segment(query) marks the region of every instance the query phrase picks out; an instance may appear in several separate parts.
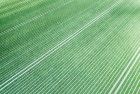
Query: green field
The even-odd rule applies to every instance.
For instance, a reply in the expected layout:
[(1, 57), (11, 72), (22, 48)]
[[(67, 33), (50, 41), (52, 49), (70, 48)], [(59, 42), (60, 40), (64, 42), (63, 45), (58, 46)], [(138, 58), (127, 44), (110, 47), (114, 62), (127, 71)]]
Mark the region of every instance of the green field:
[(1, 0), (0, 3), (0, 94), (140, 94), (140, 0), (22, 0)]

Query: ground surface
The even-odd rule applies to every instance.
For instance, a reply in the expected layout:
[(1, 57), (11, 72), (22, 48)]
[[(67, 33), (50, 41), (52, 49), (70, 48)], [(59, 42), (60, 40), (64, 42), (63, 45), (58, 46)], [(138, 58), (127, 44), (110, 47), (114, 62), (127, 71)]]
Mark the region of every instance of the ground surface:
[(2, 0), (0, 3), (0, 94), (140, 94), (140, 0)]

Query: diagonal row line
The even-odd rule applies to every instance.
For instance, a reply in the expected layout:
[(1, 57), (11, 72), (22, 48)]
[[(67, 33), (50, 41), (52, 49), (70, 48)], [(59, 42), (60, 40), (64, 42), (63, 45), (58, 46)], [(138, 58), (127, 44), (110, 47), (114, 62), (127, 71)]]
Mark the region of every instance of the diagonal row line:
[(54, 64), (53, 66), (55, 66)]
[[(72, 83), (74, 83), (73, 81)], [(89, 64), (89, 66), (90, 66), (90, 65)], [(87, 68), (88, 68), (88, 67), (87, 66)], [(93, 68), (92, 67), (92, 69), (93, 69)], [(86, 82), (86, 81), (85, 80), (85, 82)], [(70, 83), (70, 82), (69, 81), (69, 83)], [(70, 90), (69, 89), (69, 91), (70, 91)]]
[(58, 78), (58, 77), (57, 76), (57, 78)]
[[(108, 81), (107, 84), (104, 86), (103, 84), (102, 87), (104, 87), (104, 89), (103, 88), (101, 92), (103, 93), (103, 90), (105, 90), (105, 88), (107, 88), (107, 85), (109, 85), (110, 82), (113, 79), (114, 80), (116, 77), (114, 77), (115, 75), (111, 76), (108, 78), (109, 80), (107, 80)], [(119, 72), (117, 73), (117, 70), (119, 71), (117, 67), (117, 70), (114, 70), (115, 72), (114, 74), (116, 74), (117, 73), (118, 76)], [(123, 60), (123, 62), (124, 62), (125, 59), (123, 57), (122, 60)], [(98, 93), (100, 89), (98, 89)], [(104, 81), (104, 84), (105, 84), (105, 81)], [(106, 90), (106, 93), (108, 90)], [(123, 65), (121, 65), (122, 67)], [(113, 81), (111, 82), (112, 83)], [(106, 94), (104, 91), (105, 94)], [(134, 43), (133, 43), (134, 44)], [(124, 59), (124, 60), (123, 59)], [(122, 63), (123, 64), (123, 63)], [(119, 65), (120, 66), (120, 65)], [(101, 82), (100, 82), (101, 83)], [(100, 87), (101, 88), (101, 87)]]
[(48, 51), (48, 52), (44, 54), (36, 60), (22, 70), (13, 76), (2, 84), (0, 86), (0, 91), (1, 91), (7, 87), (9, 85), (19, 78), (27, 72), (33, 68), (46, 58), (50, 55), (56, 51), (71, 40), (78, 35), (84, 30), (94, 23), (95, 22), (103, 17), (108, 13), (115, 7), (120, 3), (121, 3), (122, 0), (119, 2), (118, 2), (105, 11), (95, 18), (93, 19), (88, 23), (83, 26), (83, 27), (73, 34), (57, 45), (52, 49)]
[[(56, 86), (58, 83), (57, 84), (52, 87), (52, 88)], [(50, 88), (49, 90), (51, 90)], [(48, 90), (47, 92), (49, 92)], [(64, 78), (64, 77), (63, 76), (63, 78)], [(62, 79), (61, 78), (61, 80), (62, 80)], [(59, 82), (60, 82), (60, 81), (59, 80)]]
[[(15, 3), (13, 4), (13, 1), (11, 2), (12, 3), (12, 5), (10, 4), (10, 5), (8, 4), (8, 6), (6, 4), (5, 7), (3, 6), (4, 8), (1, 8), (1, 6), (0, 6), (1, 9), (0, 12), (2, 12), (8, 8), (10, 9), (18, 6), (22, 4), (29, 3), (30, 0), (19, 1), (19, 2), (17, 2), (15, 1)], [(8, 2), (9, 3), (9, 2)], [(3, 15), (4, 15), (4, 14)]]
[[(84, 48), (80, 48), (78, 52), (79, 52)], [(46, 77), (42, 83), (46, 80), (47, 80)], [(57, 70), (56, 71), (51, 74), (55, 74), (55, 73)], [(56, 66), (54, 64), (51, 66)], [(40, 84), (40, 86), (41, 88), (42, 84)], [(64, 55), (66, 56), (66, 52)], [(70, 60), (72, 57), (69, 58), (69, 59)], [(50, 68), (49, 72), (51, 70)], [(60, 62), (62, 61), (57, 61)], [(86, 49), (87, 49), (87, 48), (86, 47)], [(39, 79), (38, 78), (38, 80), (39, 80)]]
[[(54, 64), (53, 66), (55, 66)], [(41, 86), (42, 86), (42, 85), (41, 84)]]
[[(73, 83), (74, 85), (74, 82), (69, 82), (69, 83)], [(93, 69), (94, 68), (90, 69), (93, 70)], [(78, 75), (77, 73), (76, 77)], [(74, 76), (73, 80), (75, 78)], [(77, 70), (76, 68), (75, 70)], [(87, 63), (86, 62), (86, 64), (87, 64)], [(90, 65), (89, 64), (89, 66), (90, 66)], [(88, 67), (87, 66), (87, 68), (88, 68)], [(79, 74), (80, 74), (80, 73), (79, 72)], [(94, 77), (93, 76), (93, 78), (94, 78)], [(71, 79), (71, 81), (72, 81), (72, 80)], [(68, 84), (67, 85), (69, 86)], [(77, 87), (78, 87), (78, 86), (77, 85)], [(69, 90), (70, 92), (70, 89)], [(66, 85), (65, 85), (65, 86), (66, 86)]]
[[(105, 88), (107, 88), (107, 87), (109, 84), (112, 84), (113, 82), (116, 79), (116, 75), (119, 75), (121, 73), (117, 71), (119, 71), (123, 68), (120, 67), (125, 66), (123, 64), (125, 62), (126, 59), (126, 56), (124, 56), (124, 58), (122, 57), (118, 64), (112, 67), (115, 67), (111, 73), (110, 72), (108, 74), (110, 74), (108, 78), (109, 80), (105, 80), (109, 82), (106, 84), (105, 87), (102, 89), (102, 91), (99, 93), (102, 94), (104, 89), (105, 90)], [(108, 90), (110, 88), (110, 86), (108, 88), (104, 93), (107, 94)], [(98, 89), (98, 93), (100, 89)], [(112, 83), (111, 80), (113, 80)], [(102, 88), (104, 85), (102, 85)], [(121, 62), (122, 60), (123, 62)], [(120, 64), (120, 62), (122, 63)], [(118, 68), (119, 65), (119, 68)], [(105, 84), (105, 81), (104, 84)], [(115, 70), (115, 69), (117, 69)], [(117, 74), (115, 75), (115, 74)], [(124, 59), (125, 58), (125, 59)], [(121, 69), (120, 69), (121, 68)], [(105, 78), (104, 78), (105, 79)], [(102, 80), (103, 81), (103, 80)], [(110, 82), (111, 82), (111, 83)], [(101, 87), (100, 87), (101, 88)]]
[[(57, 81), (55, 81), (56, 83), (54, 83), (53, 87), (50, 88), (49, 91), (47, 91), (47, 93), (51, 93), (51, 90), (56, 87), (61, 81), (64, 81), (65, 82), (66, 80), (69, 80), (69, 78), (68, 79), (65, 79), (66, 76), (68, 75), (68, 71), (71, 71), (72, 70), (75, 71), (78, 70), (79, 67), (83, 65), (86, 66), (88, 65), (88, 63), (82, 63), (83, 60), (87, 60), (89, 54), (94, 52), (94, 50), (89, 49), (90, 48), (90, 46), (88, 46), (89, 48), (87, 48), (88, 50), (87, 50), (88, 53), (83, 53), (87, 55), (84, 55), (84, 57), (80, 61), (78, 61), (78, 63), (75, 66), (78, 66), (73, 70), (73, 68), (69, 66), (67, 66), (67, 68), (64, 68), (68, 70), (65, 72), (64, 76), (60, 79), (60, 74), (63, 74), (63, 71), (61, 73), (59, 73), (59, 75), (57, 75), (58, 76), (54, 75), (54, 76), (56, 76), (56, 78), (59, 78), (57, 83)], [(109, 37), (109, 35), (111, 35), (112, 33), (110, 32), (109, 34), (107, 34), (107, 36), (105, 37), (104, 38), (100, 37), (100, 39), (102, 39), (103, 41), (106, 40)], [(64, 86), (67, 86), (68, 84), (71, 83), (72, 80), (78, 76), (78, 74), (80, 74), (80, 73), (76, 74), (76, 76), (74, 78), (71, 79), (71, 81)], [(52, 83), (49, 83), (47, 86), (51, 85)], [(101, 43), (97, 44), (97, 45), (100, 45)], [(57, 92), (56, 90), (55, 92)], [(98, 55), (98, 54), (95, 54)], [(43, 91), (43, 90), (40, 90)], [(96, 48), (95, 48), (96, 49)], [(90, 50), (90, 51), (89, 51)], [(81, 64), (80, 64), (81, 63)], [(71, 65), (71, 64), (70, 64)], [(85, 65), (84, 64), (85, 64)], [(79, 65), (79, 66), (78, 65)], [(73, 82), (74, 83), (74, 82)], [(45, 89), (45, 88), (44, 88)]]
[[(134, 92), (136, 91), (136, 94), (140, 93), (140, 79), (139, 79), (140, 78), (140, 72), (139, 73), (137, 77), (136, 80), (138, 80), (138, 82), (135, 81), (137, 84), (134, 87), (132, 94), (135, 94)], [(137, 90), (137, 88), (139, 89)], [(140, 71), (140, 69), (139, 70)], [(132, 89), (132, 88), (131, 89)], [(136, 90), (137, 90), (137, 91)]]
[(60, 8), (69, 4), (75, 0), (71, 0), (59, 6), (58, 7), (48, 11), (40, 14), (26, 21), (16, 25), (0, 33), (0, 36), (2, 36), (7, 33), (20, 27), (34, 21), (42, 17), (43, 16), (44, 16), (50, 12), (54, 11)]
[[(131, 76), (129, 76), (125, 84), (123, 85), (125, 87), (126, 86), (125, 91), (124, 91), (124, 94), (126, 94), (128, 92), (128, 94), (130, 94), (131, 91), (132, 89), (133, 88), (133, 91), (132, 94), (134, 94), (136, 88), (135, 87), (138, 85), (136, 84), (137, 79), (139, 79), (138, 77), (139, 77), (140, 67), (139, 67), (139, 62), (138, 65), (135, 66), (134, 69), (132, 70), (133, 72), (131, 73)], [(123, 92), (124, 88), (123, 87), (121, 93)], [(127, 85), (127, 83), (130, 83)], [(134, 75), (132, 75), (133, 73)], [(129, 81), (129, 79), (131, 80)], [(137, 75), (138, 74), (138, 75)], [(133, 82), (134, 81), (134, 82)], [(133, 87), (134, 87), (134, 88)]]
[[(121, 81), (121, 82), (115, 91), (114, 94), (117, 94), (122, 85), (127, 78), (129, 74), (138, 60), (139, 60), (140, 56), (140, 52), (131, 66), (128, 71), (124, 77)], [(139, 49), (139, 51), (140, 51), (140, 50)]]
[(57, 76), (57, 78), (58, 78), (58, 77)]
[[(125, 68), (118, 79), (117, 79), (116, 83), (113, 86), (110, 91), (109, 94), (112, 94), (114, 92), (114, 94), (117, 94), (118, 91), (118, 92), (122, 85), (126, 79), (128, 75), (130, 72), (132, 70), (136, 62), (137, 62), (137, 60), (140, 58), (140, 48), (137, 49), (136, 53), (133, 56), (130, 61), (128, 62), (127, 66)], [(117, 84), (120, 82), (120, 83), (116, 89)], [(121, 81), (121, 82), (120, 81)]]
[[(104, 89), (102, 89), (101, 94), (103, 93), (103, 90), (105, 90), (105, 88), (107, 88), (107, 86), (109, 85), (108, 89), (104, 93), (107, 94), (107, 92), (109, 91), (109, 89), (114, 82), (117, 76), (114, 75), (110, 77), (110, 79), (107, 84), (105, 85)], [(121, 67), (124, 66), (123, 63), (125, 63), (125, 61), (127, 61), (127, 59), (126, 56), (124, 55), (124, 57), (122, 57), (122, 59), (123, 60), (122, 63), (119, 65)], [(112, 73), (115, 74), (119, 76), (121, 72), (118, 72), (119, 70), (122, 70), (122, 68), (120, 69), (116, 67), (117, 70), (115, 72)], [(138, 46), (138, 42), (137, 42), (137, 46)], [(109, 81), (113, 80), (112, 82)], [(133, 47), (135, 49), (136, 47)], [(134, 43), (132, 43), (134, 45)], [(128, 51), (126, 53), (128, 53)], [(128, 48), (125, 48), (128, 49)], [(132, 53), (132, 52), (131, 53)], [(117, 73), (117, 74), (116, 73)], [(114, 76), (115, 76), (115, 77)], [(109, 84), (110, 84), (110, 85)]]
[[(89, 89), (90, 88), (90, 90), (88, 90), (88, 93), (91, 94), (91, 90), (94, 88), (91, 88), (90, 86), (94, 87), (92, 86), (94, 85), (95, 87), (95, 85), (100, 83), (97, 83), (97, 80), (96, 83), (94, 79), (94, 84), (93, 84), (92, 84), (89, 86), (89, 84), (87, 84)], [(105, 73), (108, 71), (106, 70), (105, 69), (103, 74), (108, 75), (108, 73), (109, 73), (111, 72)], [(99, 78), (100, 80), (103, 76), (104, 78), (104, 75), (101, 77), (99, 74), (100, 78)], [(89, 83), (93, 83), (91, 80)], [(112, 66), (117, 66), (115, 64)], [(102, 69), (102, 71), (103, 71), (103, 70)], [(97, 88), (97, 87), (96, 86), (96, 88)], [(95, 90), (96, 89), (94, 89), (94, 90)], [(86, 92), (86, 91), (85, 90), (85, 92)], [(92, 92), (93, 94), (93, 91)]]
[[(138, 65), (135, 65), (134, 69), (132, 70), (131, 77), (129, 73), (128, 79), (126, 81), (123, 85), (121, 89), (121, 91), (118, 92), (121, 94), (124, 92), (124, 94), (126, 94), (127, 91), (128, 91), (128, 88), (130, 88), (130, 87), (135, 87), (136, 86), (136, 82), (138, 78), (138, 75), (137, 74), (139, 73), (139, 70), (140, 69)], [(134, 45), (134, 43), (138, 44), (139, 42), (137, 41), (137, 43), (135, 42), (133, 43), (132, 45)], [(137, 48), (137, 46), (139, 46), (140, 45), (134, 46), (135, 48)], [(133, 89), (133, 92), (135, 91), (135, 89)], [(132, 79), (129, 81), (129, 79)], [(129, 92), (130, 92), (130, 89), (129, 89)], [(134, 75), (132, 75), (133, 73)], [(127, 93), (130, 94), (130, 93)], [(134, 93), (131, 93), (134, 94)], [(133, 48), (133, 49), (135, 49)], [(135, 38), (136, 39), (136, 38)], [(134, 81), (134, 82), (133, 81)], [(133, 84), (132, 84), (133, 83)], [(135, 86), (134, 86), (135, 85)], [(132, 89), (132, 88), (131, 88)]]
[[(78, 15), (75, 15), (65, 20), (64, 22), (58, 24), (60, 25), (65, 23), (76, 17)], [(77, 14), (79, 15), (86, 11), (92, 7), (94, 6), (90, 6), (86, 8), (79, 13)], [(13, 51), (12, 50), (9, 54), (8, 52), (8, 55), (9, 57), (10, 53), (15, 52)], [(46, 33), (43, 33), (43, 35), (40, 35), (39, 38), (41, 37)], [(2, 60), (6, 58), (7, 56), (5, 57), (3, 57)], [(25, 47), (23, 46), (19, 47), (21, 48)], [(52, 29), (51, 27), (51, 29), (50, 32)], [(16, 48), (15, 50), (17, 50)], [(29, 40), (29, 42), (30, 42), (30, 41)], [(29, 44), (29, 43), (28, 42), (28, 44)]]
[[(5, 59), (9, 56), (10, 56), (12, 52), (17, 51), (18, 51), (23, 48), (27, 48), (27, 47), (31, 49), (25, 51), (15, 58), (10, 61), (11, 62), (6, 62), (6, 64), (2, 67), (0, 68), (1, 70), (4, 66), (5, 67), (10, 64), (14, 61), (19, 58), (23, 55), (27, 53), (27, 51), (29, 52), (30, 51), (34, 51), (32, 50), (36, 47), (40, 46), (38, 44), (37, 42), (34, 47), (34, 48), (31, 48), (30, 47), (31, 43), (33, 41), (29, 41), (25, 46), (22, 46), (18, 49), (13, 50), (15, 51), (9, 52), (7, 56), (3, 57), (1, 61), (4, 59)], [(76, 15), (69, 18), (65, 21), (59, 24), (60, 26), (71, 20), (76, 17), (76, 16)], [(92, 7), (93, 6), (89, 6), (89, 7), (77, 14), (79, 15), (83, 13)], [(44, 36), (45, 34), (46, 36), (47, 38), (47, 35), (45, 33), (45, 31), (42, 35), (38, 36), (38, 39)], [(44, 44), (46, 41), (47, 40), (44, 40), (40, 43)], [(49, 32), (53, 30), (55, 28), (51, 29), (50, 28)], [(33, 39), (34, 41), (35, 43), (35, 39)]]

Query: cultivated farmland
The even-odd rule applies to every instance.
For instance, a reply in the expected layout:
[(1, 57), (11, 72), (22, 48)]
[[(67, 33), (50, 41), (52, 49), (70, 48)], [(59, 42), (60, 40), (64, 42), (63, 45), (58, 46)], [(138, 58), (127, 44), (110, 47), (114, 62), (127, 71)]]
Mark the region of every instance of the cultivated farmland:
[(0, 94), (140, 94), (140, 0), (2, 0), (0, 3)]

